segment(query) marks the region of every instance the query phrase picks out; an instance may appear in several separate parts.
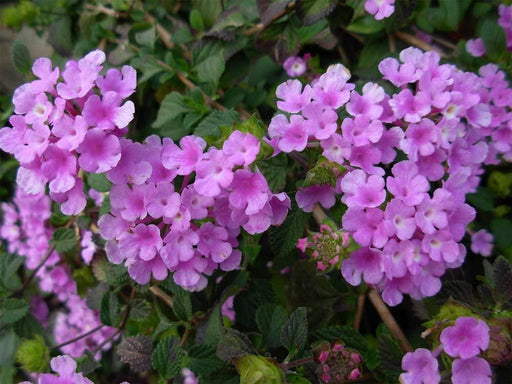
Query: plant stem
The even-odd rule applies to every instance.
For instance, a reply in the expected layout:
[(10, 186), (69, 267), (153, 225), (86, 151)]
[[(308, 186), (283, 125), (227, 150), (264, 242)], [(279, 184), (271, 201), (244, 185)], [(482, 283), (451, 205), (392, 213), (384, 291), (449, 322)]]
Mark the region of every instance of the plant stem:
[(43, 258), (39, 264), (32, 272), (30, 276), (28, 277), (20, 288), (14, 292), (15, 296), (20, 295), (26, 288), (34, 278), (38, 272), (44, 265), (46, 262), (50, 257), (52, 253), (55, 249), (55, 245), (51, 245), (46, 252), (45, 256)]
[(153, 286), (149, 287), (149, 289), (153, 294), (162, 300), (172, 309), (173, 307), (173, 302), (172, 297), (171, 297), (158, 287), (156, 286)]
[(309, 363), (313, 363), (313, 357), (311, 356), (307, 356), (307, 357), (292, 361), (287, 363), (285, 362), (281, 363), (280, 366), (283, 371), (286, 372), (290, 369)]
[(406, 32), (398, 30), (394, 31), (395, 36), (409, 44), (411, 44), (425, 51), (434, 51), (438, 53), (442, 57), (446, 58), (448, 55), (438, 48), (430, 44), (425, 42), (417, 37)]
[(354, 320), (354, 329), (359, 330), (362, 318), (362, 317), (366, 295), (365, 293), (358, 295), (357, 308)]
[(68, 340), (67, 341), (57, 345), (51, 347), (52, 350), (59, 349), (67, 345), (75, 342), (90, 335), (91, 334), (99, 330), (105, 326), (102, 324), (100, 324), (100, 325), (89, 331), (72, 339)]
[(369, 293), (368, 292), (368, 297), (377, 311), (379, 315), (384, 323), (389, 329), (392, 335), (400, 341), (400, 347), (404, 352), (408, 352), (413, 351), (412, 347), (405, 336), (403, 332), (391, 313), (389, 309), (382, 299), (379, 293), (375, 289), (371, 289)]

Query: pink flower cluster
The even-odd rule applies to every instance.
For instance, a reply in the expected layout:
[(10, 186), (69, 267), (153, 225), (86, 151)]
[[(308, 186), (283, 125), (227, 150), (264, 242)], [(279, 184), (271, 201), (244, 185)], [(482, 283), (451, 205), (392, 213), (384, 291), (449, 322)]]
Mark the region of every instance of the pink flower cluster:
[(454, 359), (452, 366), (452, 384), (458, 384), (475, 383), (490, 384), (492, 372), (488, 362), (484, 359), (478, 356), (481, 351), (485, 351), (489, 345), (489, 328), (484, 321), (471, 317), (459, 317), (453, 326), (449, 326), (442, 331), (440, 336), (441, 346), (433, 352), (423, 348), (407, 353), (402, 360), (402, 368), (407, 372), (400, 374), (400, 382), (404, 384), (434, 384), (439, 383), (441, 378), (439, 374), (437, 356), (442, 350), (448, 355)]
[[(316, 202), (327, 209), (335, 205), (337, 194), (348, 208), (342, 219), (342, 229), (348, 231), (361, 247), (342, 263), (342, 274), (349, 283), (357, 285), (364, 281), (379, 288), (388, 304), (397, 305), (405, 292), (416, 299), (436, 294), (441, 286), (440, 278), (446, 269), (460, 266), (465, 258), (465, 249), (460, 243), (465, 233), (465, 226), (475, 218), (475, 210), (465, 203), (465, 194), (477, 191), (483, 164), (497, 164), (501, 158), (512, 159), (511, 91), (502, 71), (492, 64), (481, 67), (479, 75), (461, 71), (452, 65), (441, 64), (438, 53), (409, 48), (400, 53), (400, 61), (392, 58), (385, 59), (378, 65), (383, 77), (399, 89), (389, 96), (379, 84), (366, 83), (359, 94), (348, 81), (350, 73), (341, 65), (332, 66), (311, 85), (303, 86), (299, 80), (289, 80), (277, 87), (278, 108), (288, 114), (278, 113), (269, 124), (269, 135), (276, 152), (302, 151), (309, 147), (321, 149), (323, 156), (332, 162), (337, 182), (303, 188), (295, 196), (300, 208), (310, 212)], [(338, 128), (338, 112), (343, 108), (348, 115)], [(398, 150), (406, 156), (404, 160), (394, 163)], [(346, 171), (338, 177), (338, 166), (344, 166)]]
[[(37, 384), (94, 384), (91, 380), (83, 376), (83, 373), (76, 373), (77, 365), (75, 360), (67, 355), (62, 355), (53, 358), (50, 363), (51, 369), (58, 375), (47, 373), (45, 373), (38, 375)], [(32, 384), (28, 381), (18, 383), (21, 384)], [(125, 381), (119, 384), (130, 384)]]
[(315, 348), (314, 352), (314, 361), (318, 364), (317, 371), (318, 378), (321, 383), (340, 383), (359, 379), (362, 374), (362, 358), (358, 352), (345, 346), (341, 341), (336, 340), (331, 343), (324, 342)]
[[(130, 100), (123, 104), (123, 100), (134, 92), (136, 84), (136, 73), (132, 67), (124, 66), (121, 71), (114, 69), (108, 70), (104, 76), (99, 75), (106, 56), (103, 52), (96, 50), (77, 61), (68, 61), (64, 70), (60, 75), (59, 68), (53, 69), (51, 61), (46, 58), (37, 59), (31, 69), (38, 79), (21, 86), (13, 94), (14, 114), (9, 121), (12, 127), (5, 127), (0, 130), (0, 149), (14, 155), (21, 165), (18, 171), (17, 182), (27, 193), (37, 194), (45, 190), (45, 185), (49, 185), (50, 198), (61, 204), (62, 212), (69, 215), (77, 215), (86, 206), (86, 197), (83, 190), (83, 183), (78, 174), (80, 169), (92, 173), (103, 173), (115, 167), (120, 160), (121, 148), (119, 137), (125, 134), (127, 125), (133, 119), (134, 105)], [(63, 76), (59, 82), (59, 75)]]
[(385, 18), (390, 17), (394, 12), (395, 8), (394, 4), (396, 0), (365, 0), (364, 7), (367, 12), (373, 15), (376, 20), (381, 20)]
[(171, 272), (176, 283), (188, 290), (200, 290), (207, 285), (207, 277), (217, 268), (227, 271), (235, 269), (239, 266), (241, 259), (237, 238), (241, 228), (251, 234), (262, 233), (272, 225), (280, 224), (284, 219), (290, 206), (289, 198), (284, 193), (272, 194), (262, 173), (249, 169), (259, 152), (260, 141), (251, 134), (234, 131), (224, 143), (222, 149), (212, 147), (205, 151), (206, 143), (201, 137), (187, 136), (180, 140), (179, 145), (166, 137), (162, 142), (158, 136), (151, 136), (142, 144), (121, 138), (121, 160), (118, 165), (107, 173), (107, 177), (113, 184), (110, 194), (111, 212), (99, 219), (100, 234), (107, 240), (106, 250), (109, 260), (116, 264), (124, 263), (133, 279), (140, 284), (147, 284), (151, 277), (161, 281)]
[[(49, 243), (53, 233), (48, 223), (51, 213), (51, 200), (41, 192), (35, 195), (25, 193), (21, 188), (17, 188), (13, 203), (2, 203), (3, 222), (0, 228), (0, 238), (6, 240), (9, 253), (15, 253), (26, 258), (25, 265), (30, 270), (36, 269), (42, 262), (50, 247)], [(39, 281), (39, 286), (43, 292), (52, 293), (63, 303), (66, 311), (57, 314), (53, 331), (55, 340), (58, 344), (66, 342), (95, 328), (101, 324), (98, 312), (87, 307), (85, 301), (78, 296), (76, 284), (71, 275), (70, 268), (56, 251), (52, 251), (49, 257), (38, 271), (36, 275)], [(62, 351), (75, 357), (80, 356), (86, 350), (93, 350), (113, 334), (116, 330), (111, 327), (103, 327), (96, 332), (75, 342), (62, 347)], [(34, 314), (43, 325), (47, 322), (48, 310), (44, 302), (34, 303)], [(102, 350), (108, 350), (111, 344), (103, 346)], [(82, 258), (87, 250), (83, 249)]]

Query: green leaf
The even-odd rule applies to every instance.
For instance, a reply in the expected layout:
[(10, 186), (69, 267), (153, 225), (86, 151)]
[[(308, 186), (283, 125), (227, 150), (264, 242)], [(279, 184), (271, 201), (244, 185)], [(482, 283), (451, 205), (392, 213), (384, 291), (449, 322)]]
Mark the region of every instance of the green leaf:
[(249, 354), (255, 354), (256, 351), (252, 343), (248, 337), (243, 333), (232, 328), (228, 328), (226, 332), (220, 341), (217, 347), (216, 355), (221, 359), (225, 361), (231, 361), (231, 359)]
[(494, 196), (492, 192), (488, 188), (479, 186), (476, 193), (467, 194), (466, 197), (468, 202), (476, 208), (481, 211), (487, 212), (491, 212), (494, 208), (493, 204)]
[(205, 118), (200, 122), (194, 131), (194, 134), (201, 137), (212, 136), (218, 136), (220, 133), (219, 126), (231, 126), (240, 119), (238, 112), (232, 110), (228, 110), (222, 111), (214, 110)]
[(156, 39), (156, 31), (154, 27), (153, 26), (151, 27), (146, 29), (135, 33), (135, 41), (139, 44), (148, 48), (153, 49)]
[(219, 38), (223, 40), (234, 40), (234, 29), (243, 26), (245, 22), (245, 19), (240, 9), (240, 7), (235, 5), (235, 6), (230, 7), (221, 13), (215, 22), (215, 23), (206, 34), (206, 36), (213, 36)]
[(235, 359), (234, 363), (240, 375), (240, 384), (279, 384), (283, 383), (283, 372), (275, 360), (262, 356), (250, 355), (246, 355)]
[(261, 22), (266, 26), (273, 22), (278, 16), (282, 14), (290, 2), (290, 0), (279, 0), (271, 1), (259, 0), (257, 2), (260, 15)]
[(399, 376), (402, 372), (401, 365), (403, 354), (398, 343), (391, 335), (388, 329), (382, 324), (377, 328), (378, 348), (377, 346), (378, 357), (378, 362), (376, 368), (376, 373), (384, 378), (384, 381), (388, 383), (395, 383), (399, 382)]
[(89, 350), (85, 350), (84, 354), (82, 356), (77, 362), (79, 363), (78, 367), (78, 371), (83, 373), (84, 375), (88, 375), (94, 371), (98, 368), (102, 366), (101, 365), (92, 354)]
[(182, 360), (184, 354), (179, 344), (179, 339), (175, 337), (169, 337), (161, 340), (157, 345), (151, 356), (151, 360), (153, 367), (167, 379), (169, 379), (180, 373)]
[(289, 384), (311, 384), (311, 382), (299, 373), (288, 373), (286, 376), (286, 382)]
[(216, 87), (221, 76), (225, 69), (225, 62), (223, 48), (217, 44), (208, 44), (201, 48), (201, 51), (195, 54), (195, 64), (193, 69), (197, 74), (198, 81), (204, 83), (211, 83)]
[(27, 47), (20, 41), (16, 40), (13, 44), (11, 53), (12, 57), (12, 61), (16, 69), (23, 74), (27, 74), (31, 72), (32, 63), (32, 59), (29, 51)]
[(273, 193), (278, 193), (284, 190), (286, 182), (287, 169), (288, 161), (288, 157), (283, 153), (262, 161), (257, 164), (261, 172), (265, 177), (268, 183), (269, 187)]
[(295, 355), (304, 347), (307, 340), (308, 331), (307, 324), (307, 309), (304, 307), (298, 307), (292, 314), (284, 325), (282, 329), (280, 340), (282, 344), (287, 348), (291, 356)]
[(10, 254), (4, 254), (0, 256), (0, 288), (4, 290), (10, 291), (14, 291), (21, 287), (21, 280), (17, 272), (19, 268), (23, 265), (25, 258)]
[(173, 301), (173, 310), (176, 315), (180, 320), (184, 321), (188, 321), (192, 316), (192, 307), (190, 293), (183, 289), (179, 289), (174, 292)]
[(25, 300), (14, 298), (9, 298), (5, 299), (0, 299), (0, 323), (11, 324), (16, 322), (20, 320), (28, 313), (29, 307), (29, 303)]
[(17, 346), (19, 342), (19, 338), (12, 329), (9, 329), (0, 333), (0, 367), (12, 364), (14, 361), (14, 356), (17, 349)]
[(210, 344), (217, 344), (221, 338), (224, 333), (224, 330), (220, 306), (216, 305), (210, 313), (207, 322), (205, 333), (205, 343)]
[(201, 14), (198, 9), (194, 8), (193, 8), (190, 13), (189, 17), (189, 21), (192, 28), (198, 31), (203, 31), (204, 29), (204, 24), (202, 19)]
[(221, 0), (194, 0), (193, 2), (194, 6), (200, 13), (205, 26), (209, 27), (214, 24), (220, 14), (221, 14), (223, 7)]
[(78, 245), (78, 241), (76, 236), (74, 230), (70, 228), (57, 228), (54, 232), (50, 240), (50, 244), (55, 246), (55, 250), (59, 253), (65, 253), (74, 249)]
[(96, 174), (88, 173), (87, 176), (87, 181), (89, 186), (95, 190), (99, 192), (109, 192), (111, 187), (111, 184), (104, 173), (100, 174)]
[(493, 279), (495, 283), (495, 295), (497, 303), (505, 303), (512, 299), (512, 266), (503, 256), (499, 256), (495, 261), (493, 265), (494, 269), (493, 275)]
[(104, 294), (101, 302), (100, 313), (100, 319), (102, 324), (112, 326), (117, 326), (120, 320), (120, 304), (117, 295), (112, 292), (108, 292)]
[(368, 346), (366, 340), (358, 331), (351, 327), (347, 326), (340, 325), (330, 326), (331, 327), (322, 328), (314, 332), (312, 336), (314, 340), (325, 340), (331, 342), (337, 339), (343, 342), (346, 347), (352, 348), (364, 353), (368, 350)]
[(100, 215), (104, 215), (109, 213), (111, 209), (110, 198), (110, 196), (105, 196), (102, 202), (99, 212)]
[(282, 257), (286, 255), (296, 248), (297, 240), (302, 237), (306, 226), (310, 216), (310, 214), (303, 211), (296, 207), (288, 214), (288, 215), (285, 221), (278, 227), (272, 227), (270, 230), (270, 239), (271, 247), (278, 257)]
[(50, 26), (48, 33), (48, 41), (55, 50), (58, 53), (62, 56), (66, 57), (70, 55), (72, 51), (73, 46), (72, 37), (72, 22), (70, 17), (66, 15), (55, 20)]
[(153, 127), (159, 129), (170, 123), (175, 119), (179, 117), (184, 113), (192, 111), (193, 109), (185, 103), (185, 96), (180, 93), (176, 92), (172, 92), (166, 95), (161, 104), (158, 113), (156, 121), (153, 123)]
[(493, 234), (495, 239), (495, 243), (502, 251), (506, 251), (508, 247), (512, 246), (512, 238), (511, 233), (512, 223), (509, 219), (502, 217), (498, 217), (491, 220), (491, 230)]
[(303, 21), (303, 25), (310, 25), (316, 22), (325, 18), (336, 8), (337, 0), (297, 0), (296, 3), (297, 12), (299, 16)]
[(143, 299), (135, 299), (130, 302), (130, 319), (137, 321), (145, 320), (151, 315), (152, 311), (152, 307), (148, 301)]
[(350, 23), (346, 29), (351, 32), (363, 34), (372, 34), (381, 31), (384, 27), (383, 23), (380, 22), (370, 15), (366, 15), (359, 18)]
[(46, 345), (43, 338), (39, 335), (35, 335), (34, 339), (24, 340), (17, 350), (16, 355), (17, 362), (26, 370), (32, 372), (43, 372), (48, 369), (49, 361), (49, 349)]
[(128, 337), (121, 342), (117, 348), (117, 352), (122, 362), (129, 364), (131, 369), (135, 372), (143, 372), (151, 368), (152, 362), (153, 344), (150, 338), (144, 335), (139, 335), (135, 337)]
[(472, 306), (476, 306), (476, 300), (474, 295), (472, 286), (469, 282), (458, 280), (451, 280), (443, 283), (442, 289), (442, 293), (456, 301), (465, 304)]
[(479, 34), (483, 40), (486, 49), (486, 53), (491, 60), (495, 60), (501, 57), (506, 51), (506, 38), (505, 33), (502, 27), (497, 24), (495, 20), (488, 18), (481, 25), (480, 32)]
[(271, 303), (266, 303), (260, 306), (259, 306), (256, 312), (256, 322), (263, 336), (265, 344), (270, 348), (276, 348), (280, 346), (279, 339), (283, 325), (287, 322), (288, 316), (284, 307)]

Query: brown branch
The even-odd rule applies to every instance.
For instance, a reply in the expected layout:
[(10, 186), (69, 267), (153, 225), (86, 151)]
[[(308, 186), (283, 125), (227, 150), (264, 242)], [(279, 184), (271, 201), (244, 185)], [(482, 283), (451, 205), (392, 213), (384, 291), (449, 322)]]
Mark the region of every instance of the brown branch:
[(145, 11), (144, 16), (144, 17), (150, 24), (154, 24), (156, 29), (156, 31), (160, 39), (168, 49), (170, 49), (174, 48), (175, 44), (171, 41), (171, 34), (159, 23), (156, 20), (153, 16), (146, 12)]
[(404, 31), (396, 30), (394, 33), (395, 36), (409, 44), (413, 45), (425, 51), (434, 51), (438, 53), (442, 57), (446, 58), (448, 55), (438, 48), (430, 44), (425, 42), (419, 38)]
[(172, 309), (173, 307), (173, 302), (172, 297), (167, 294), (157, 286), (152, 286), (148, 288), (153, 294), (162, 300)]
[(75, 342), (90, 335), (91, 334), (99, 330), (105, 326), (101, 323), (100, 325), (87, 332), (76, 337), (72, 339), (66, 341), (62, 343), (51, 347), (52, 350), (59, 349), (67, 345)]
[(363, 293), (358, 296), (356, 315), (355, 313), (354, 324), (354, 329), (359, 330), (362, 318), (363, 311), (364, 309), (364, 305), (366, 297), (366, 295), (367, 294)]
[(38, 265), (32, 272), (31, 274), (19, 289), (14, 292), (15, 296), (21, 294), (35, 277), (39, 270), (43, 267), (47, 260), (48, 260), (55, 249), (55, 245), (51, 245), (46, 252), (46, 253), (41, 261)]
[(327, 217), (326, 213), (324, 211), (318, 204), (314, 204), (313, 207), (312, 213), (315, 220), (319, 225), (322, 225)]
[(389, 329), (392, 335), (400, 341), (400, 347), (404, 352), (408, 352), (413, 351), (413, 349), (403, 332), (391, 313), (389, 309), (382, 299), (379, 293), (375, 289), (371, 289), (369, 293), (368, 292), (368, 297), (377, 311), (379, 315), (384, 323)]
[(117, 18), (120, 16), (120, 13), (114, 10), (115, 9), (108, 8), (102, 5), (99, 5), (85, 4), (85, 8), (92, 11), (97, 13), (101, 13), (112, 17)]

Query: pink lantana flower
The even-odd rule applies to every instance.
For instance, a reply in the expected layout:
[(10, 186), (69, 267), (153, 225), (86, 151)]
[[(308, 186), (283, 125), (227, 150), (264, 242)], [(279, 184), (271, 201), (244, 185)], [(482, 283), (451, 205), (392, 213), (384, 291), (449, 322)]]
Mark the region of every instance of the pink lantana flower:
[(471, 235), (471, 249), (473, 252), (481, 255), (487, 257), (491, 255), (493, 246), (493, 239), (494, 239), (493, 235), (485, 230), (483, 229)]
[(438, 369), (438, 361), (429, 350), (420, 347), (413, 352), (409, 352), (402, 358), (402, 369), (407, 372), (400, 374), (400, 383), (405, 384), (435, 384), (439, 383), (441, 378)]
[(463, 359), (468, 359), (478, 355), (482, 349), (484, 351), (488, 348), (490, 339), (489, 334), (489, 327), (484, 321), (473, 317), (459, 317), (456, 321), (454, 325), (446, 328), (441, 333), (440, 340), (446, 353), (453, 357), (459, 357)]
[(395, 8), (394, 6), (395, 0), (366, 0), (364, 6), (366, 11), (374, 16), (376, 20), (381, 20), (390, 16), (393, 14)]
[(484, 43), (482, 38), (477, 38), (473, 39), (469, 39), (466, 43), (465, 47), (468, 53), (475, 57), (480, 57), (486, 54), (486, 51)]
[[(37, 384), (94, 384), (92, 381), (85, 377), (84, 377), (82, 373), (76, 373), (77, 363), (69, 355), (62, 355), (56, 357), (51, 360), (50, 365), (53, 371), (54, 371), (59, 375), (45, 373), (40, 375)], [(19, 384), (31, 384), (29, 381), (25, 381)]]
[(488, 362), (485, 359), (477, 357), (473, 357), (468, 359), (457, 359), (453, 362), (452, 369), (452, 384), (471, 384), (475, 383), (482, 384), (492, 384), (492, 372)]
[(305, 73), (305, 72), (307, 68), (307, 62), (303, 58), (296, 56), (290, 56), (284, 61), (283, 66), (287, 74), (291, 77), (296, 77), (300, 76)]

